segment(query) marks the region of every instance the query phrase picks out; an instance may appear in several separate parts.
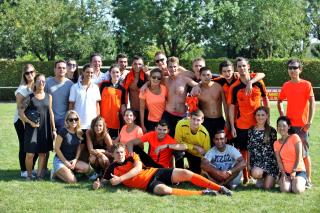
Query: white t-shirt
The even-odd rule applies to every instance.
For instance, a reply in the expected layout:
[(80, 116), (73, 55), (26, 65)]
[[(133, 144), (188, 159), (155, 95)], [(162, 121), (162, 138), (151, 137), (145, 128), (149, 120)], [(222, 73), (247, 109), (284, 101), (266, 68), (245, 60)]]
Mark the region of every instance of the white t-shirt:
[(212, 165), (216, 168), (223, 171), (226, 171), (234, 167), (235, 163), (238, 158), (242, 156), (240, 152), (234, 147), (230, 145), (226, 144), (226, 150), (225, 148), (224, 152), (220, 152), (216, 147), (211, 148), (206, 154), (205, 157), (211, 164)]
[[(29, 88), (25, 85), (20, 85), (17, 89), (14, 94), (15, 94), (16, 97), (18, 93), (22, 95), (23, 97), (27, 97), (33, 92), (32, 89)], [(19, 106), (16, 106), (16, 109), (14, 117), (14, 123), (17, 122), (18, 119), (20, 118), (18, 113), (18, 109), (17, 107)], [(28, 99), (25, 99), (25, 105), (28, 101)]]
[(94, 74), (93, 73), (92, 82), (98, 85), (102, 82), (108, 80), (110, 80), (110, 77), (109, 72), (104, 73), (100, 71), (99, 75), (98, 76)]
[(74, 102), (74, 110), (79, 114), (81, 126), (82, 129), (89, 129), (90, 127), (91, 121), (97, 116), (96, 107), (96, 103), (101, 100), (100, 92), (98, 87), (96, 84), (92, 83), (90, 85), (87, 89), (84, 89), (81, 82), (78, 82), (71, 87), (69, 99), (70, 102)]

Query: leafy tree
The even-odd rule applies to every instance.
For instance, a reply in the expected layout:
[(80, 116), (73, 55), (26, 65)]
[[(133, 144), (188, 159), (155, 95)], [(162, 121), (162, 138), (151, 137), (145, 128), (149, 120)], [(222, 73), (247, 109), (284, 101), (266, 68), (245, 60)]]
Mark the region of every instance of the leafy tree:
[(285, 1), (273, 0), (246, 0), (230, 1), (219, 1), (220, 8), (215, 6), (216, 10), (209, 10), (210, 22), (215, 23), (211, 36), (210, 43), (215, 47), (223, 47), (227, 53), (227, 57), (234, 57), (240, 55), (252, 58), (259, 58), (284, 57), (303, 53), (304, 49), (308, 43), (308, 35), (310, 31), (310, 26), (306, 20), (307, 14), (305, 10), (305, 0), (289, 0)]
[[(108, 22), (104, 16), (102, 11), (106, 11), (105, 7), (108, 1), (75, 1), (65, 1), (61, 0), (57, 1), (51, 0), (21, 0), (15, 5), (10, 5), (8, 1), (0, 5), (3, 17), (0, 24), (1, 37), (11, 36), (5, 30), (7, 26), (12, 27), (12, 31), (14, 35), (7, 44), (3, 42), (5, 49), (11, 49), (10, 44), (15, 43), (14, 39), (18, 40), (12, 54), (2, 55), (12, 59), (18, 55), (22, 55), (30, 52), (36, 56), (40, 60), (55, 60), (56, 57), (73, 57), (77, 59), (87, 57), (90, 53), (94, 51), (113, 56), (115, 50), (113, 37), (111, 35)], [(11, 24), (7, 20), (13, 20)]]
[(134, 0), (130, 1), (122, 0), (113, 0), (112, 3), (114, 7), (114, 17), (119, 20), (119, 28), (117, 36), (120, 47), (129, 50), (131, 54), (143, 52), (145, 47), (155, 44), (164, 50), (167, 55), (172, 56), (172, 55), (179, 56), (184, 53), (189, 51), (198, 45), (202, 39), (201, 31), (203, 26), (201, 24), (201, 17), (204, 15), (205, 9), (202, 1), (184, 0), (185, 1), (173, 0), (165, 0), (161, 1), (157, 0), (152, 1), (148, 0)]

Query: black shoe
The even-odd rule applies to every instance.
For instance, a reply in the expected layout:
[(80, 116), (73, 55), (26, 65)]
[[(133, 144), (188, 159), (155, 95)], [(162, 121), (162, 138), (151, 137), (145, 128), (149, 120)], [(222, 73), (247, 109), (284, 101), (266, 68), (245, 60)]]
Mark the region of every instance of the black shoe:
[(221, 188), (219, 192), (222, 194), (229, 196), (232, 196), (232, 191), (228, 189), (224, 186), (221, 186)]
[(218, 194), (218, 192), (214, 190), (208, 189), (204, 190), (202, 192), (203, 195), (217, 196)]

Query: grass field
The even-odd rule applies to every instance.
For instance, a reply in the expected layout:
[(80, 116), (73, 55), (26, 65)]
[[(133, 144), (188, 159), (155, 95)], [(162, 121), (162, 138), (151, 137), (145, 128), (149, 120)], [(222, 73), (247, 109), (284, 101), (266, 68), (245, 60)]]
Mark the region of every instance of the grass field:
[[(91, 182), (84, 179), (77, 184), (69, 185), (57, 181), (53, 182), (48, 180), (41, 182), (26, 182), (20, 178), (20, 174), (18, 160), (18, 141), (13, 124), (13, 117), (15, 108), (15, 104), (10, 103), (0, 103), (0, 212), (94, 212), (320, 212), (320, 192), (319, 188), (320, 182), (319, 178), (320, 152), (320, 114), (319, 103), (317, 106), (317, 112), (311, 130), (311, 151), (313, 174), (313, 188), (301, 195), (287, 194), (279, 193), (279, 187), (267, 192), (262, 190), (256, 189), (251, 185), (245, 187), (241, 186), (235, 191), (233, 197), (220, 196), (216, 197), (204, 196), (178, 197), (176, 196), (166, 196), (164, 197), (156, 196), (137, 190), (131, 190), (124, 187), (109, 187), (96, 191), (91, 190)], [(278, 115), (275, 105), (272, 105), (272, 115), (271, 122), (273, 126)], [(53, 154), (50, 155), (49, 168), (52, 168), (52, 160)], [(190, 188), (191, 186), (183, 183), (181, 187)]]

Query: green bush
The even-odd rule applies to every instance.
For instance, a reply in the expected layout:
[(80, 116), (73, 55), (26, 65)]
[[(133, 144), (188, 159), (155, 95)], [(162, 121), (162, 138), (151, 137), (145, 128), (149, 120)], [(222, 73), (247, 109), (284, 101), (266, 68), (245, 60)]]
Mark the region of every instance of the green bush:
[[(24, 64), (29, 63), (33, 64), (38, 72), (42, 73), (46, 75), (46, 77), (54, 75), (54, 62), (51, 61), (47, 62), (40, 62), (0, 61), (0, 87), (17, 87), (19, 84), (21, 79), (21, 75)], [(257, 72), (262, 72), (266, 74), (264, 81), (267, 86), (282, 86), (283, 83), (289, 79), (287, 72), (286, 63), (288, 59), (253, 59), (255, 60), (250, 60), (251, 70)], [(320, 60), (309, 59), (307, 60), (303, 60), (303, 71), (301, 75), (304, 79), (311, 81), (314, 87), (320, 87)], [(0, 101), (5, 101), (14, 100), (13, 89), (0, 89)], [(218, 69), (219, 63), (224, 59), (206, 59), (206, 65), (212, 69), (214, 73), (219, 73)], [(191, 70), (191, 61), (181, 61), (181, 65)], [(316, 98), (319, 99), (320, 97), (320, 90), (315, 88)], [(114, 61), (104, 61), (103, 64), (107, 66), (111, 65)], [(86, 63), (86, 61), (80, 61), (79, 64), (82, 65)], [(154, 65), (152, 61), (149, 66)]]

